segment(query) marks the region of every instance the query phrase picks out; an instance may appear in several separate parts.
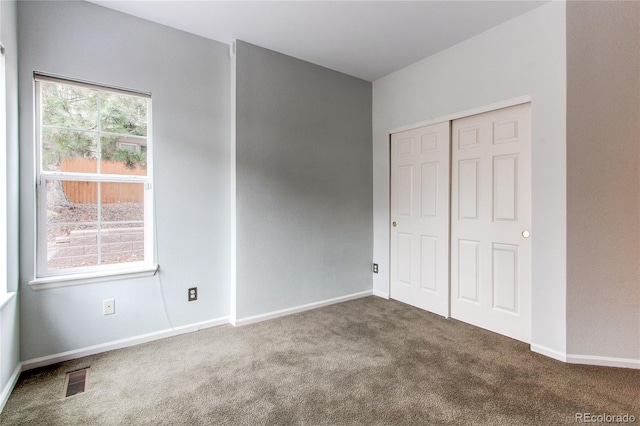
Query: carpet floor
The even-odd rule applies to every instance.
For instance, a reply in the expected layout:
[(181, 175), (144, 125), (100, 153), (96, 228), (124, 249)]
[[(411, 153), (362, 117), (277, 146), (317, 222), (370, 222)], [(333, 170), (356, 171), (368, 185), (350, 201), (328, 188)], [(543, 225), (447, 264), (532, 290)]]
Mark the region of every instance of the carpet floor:
[[(410, 424), (492, 425), (575, 424), (575, 413), (633, 415), (640, 424), (640, 370), (573, 365), (565, 364), (531, 352), (528, 345), (455, 320), (446, 319), (394, 301), (368, 297), (242, 327), (221, 326), (132, 347), (78, 359), (23, 373), (0, 417), (2, 425), (290, 425), (399, 425)], [(91, 366), (88, 392), (63, 399), (62, 395), (65, 372)]]

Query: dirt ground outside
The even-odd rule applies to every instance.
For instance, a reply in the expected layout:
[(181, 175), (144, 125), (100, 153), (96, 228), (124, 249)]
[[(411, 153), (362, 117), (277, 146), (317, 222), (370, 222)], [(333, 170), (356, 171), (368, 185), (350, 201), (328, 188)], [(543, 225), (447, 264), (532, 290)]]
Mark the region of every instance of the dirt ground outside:
[[(65, 206), (57, 206), (55, 210), (47, 210), (47, 257), (48, 269), (70, 268), (102, 264), (135, 262), (144, 260), (144, 203), (124, 203), (102, 204), (100, 208), (100, 238), (97, 238), (97, 230), (98, 208), (96, 204), (72, 204)], [(101, 257), (98, 253), (98, 242), (100, 242)], [(119, 222), (109, 224), (104, 222)]]

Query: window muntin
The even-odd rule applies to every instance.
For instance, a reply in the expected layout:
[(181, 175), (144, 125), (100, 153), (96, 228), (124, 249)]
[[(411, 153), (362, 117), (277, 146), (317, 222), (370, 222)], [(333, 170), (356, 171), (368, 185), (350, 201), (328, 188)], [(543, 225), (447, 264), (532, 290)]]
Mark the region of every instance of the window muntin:
[[(153, 251), (151, 144), (150, 125), (151, 101), (148, 95), (129, 92), (44, 76), (36, 75), (38, 162), (38, 217), (37, 276), (42, 277), (152, 266), (154, 262)], [(122, 144), (146, 148), (138, 150), (122, 149)]]

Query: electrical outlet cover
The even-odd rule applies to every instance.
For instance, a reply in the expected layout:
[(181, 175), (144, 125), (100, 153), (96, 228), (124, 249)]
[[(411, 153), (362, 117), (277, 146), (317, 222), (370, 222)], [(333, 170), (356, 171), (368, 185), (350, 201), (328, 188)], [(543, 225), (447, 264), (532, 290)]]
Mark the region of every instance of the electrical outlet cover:
[(115, 299), (107, 299), (103, 301), (103, 315), (110, 315), (115, 314)]
[(193, 287), (188, 289), (188, 301), (196, 301), (197, 299), (197, 287)]

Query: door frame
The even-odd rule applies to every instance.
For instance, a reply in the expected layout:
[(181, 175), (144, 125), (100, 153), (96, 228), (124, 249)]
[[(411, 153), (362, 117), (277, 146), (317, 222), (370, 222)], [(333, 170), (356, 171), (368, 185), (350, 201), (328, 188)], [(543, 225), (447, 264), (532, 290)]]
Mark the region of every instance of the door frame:
[(432, 119), (428, 119), (423, 121), (394, 128), (389, 131), (389, 145), (391, 134), (440, 123), (446, 121), (450, 121), (500, 109), (532, 102), (531, 96), (527, 95), (502, 101), (473, 108), (459, 112), (437, 117)]

